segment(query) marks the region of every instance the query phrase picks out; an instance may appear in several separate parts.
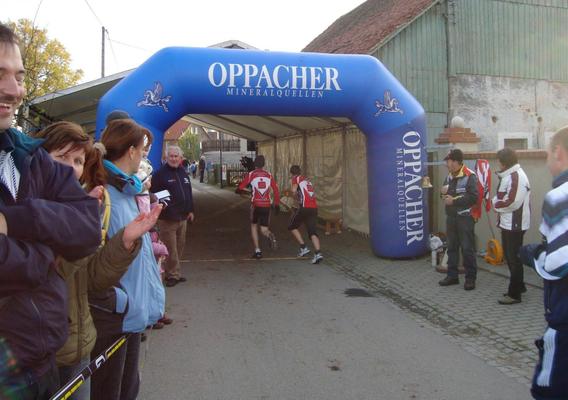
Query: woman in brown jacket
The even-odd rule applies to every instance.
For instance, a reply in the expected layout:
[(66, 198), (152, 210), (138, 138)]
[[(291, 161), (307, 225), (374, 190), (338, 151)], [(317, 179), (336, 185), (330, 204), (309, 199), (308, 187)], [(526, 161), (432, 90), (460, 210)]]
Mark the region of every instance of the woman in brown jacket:
[[(91, 137), (78, 125), (70, 122), (61, 121), (53, 124), (34, 136), (46, 139), (42, 145), (54, 159), (73, 168), (77, 179), (82, 181), (91, 195), (100, 200), (101, 206), (103, 241), (100, 247), (93, 255), (71, 263), (61, 258), (58, 263), (58, 271), (66, 281), (68, 293), (69, 336), (65, 344), (56, 354), (56, 359), (59, 370), (61, 384), (65, 383), (76, 375), (90, 363), (90, 353), (94, 346), (96, 338), (96, 331), (89, 308), (88, 299), (88, 291), (103, 291), (117, 284), (120, 279), (139, 252), (141, 245), (140, 237), (154, 226), (161, 210), (161, 205), (148, 214), (141, 214), (110, 239), (106, 238), (110, 205), (109, 198), (102, 187), (88, 184), (96, 179), (82, 175), (86, 158), (97, 161), (101, 157), (92, 152), (104, 151), (104, 148), (93, 146)], [(74, 394), (71, 399), (90, 399), (90, 381), (86, 381)]]

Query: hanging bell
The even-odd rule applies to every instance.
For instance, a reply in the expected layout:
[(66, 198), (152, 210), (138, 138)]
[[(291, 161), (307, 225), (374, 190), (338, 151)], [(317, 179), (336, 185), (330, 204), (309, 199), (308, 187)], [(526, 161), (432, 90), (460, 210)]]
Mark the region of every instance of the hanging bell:
[(428, 189), (433, 187), (431, 183), (430, 178), (429, 176), (425, 176), (422, 178), (422, 182), (421, 187), (424, 189)]

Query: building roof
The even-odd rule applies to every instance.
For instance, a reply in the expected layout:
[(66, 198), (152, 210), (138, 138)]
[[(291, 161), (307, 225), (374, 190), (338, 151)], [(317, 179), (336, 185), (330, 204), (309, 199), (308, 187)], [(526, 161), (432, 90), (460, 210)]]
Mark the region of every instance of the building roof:
[(218, 48), (239, 49), (248, 49), (257, 50), (258, 48), (241, 41), (232, 39), (234, 40), (230, 40), (219, 43), (218, 43), (207, 47), (214, 48)]
[(190, 124), (191, 123), (183, 118), (173, 124), (166, 132), (164, 136), (164, 141), (177, 141), (183, 134)]
[(368, 54), (398, 31), (402, 29), (438, 1), (436, 0), (368, 0), (356, 8), (338, 19), (303, 49), (304, 52), (334, 53), (349, 54)]

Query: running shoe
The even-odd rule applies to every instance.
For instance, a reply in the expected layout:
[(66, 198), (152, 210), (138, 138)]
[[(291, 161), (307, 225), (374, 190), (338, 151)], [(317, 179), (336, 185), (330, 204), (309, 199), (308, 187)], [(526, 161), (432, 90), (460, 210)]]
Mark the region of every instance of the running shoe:
[(275, 250), (278, 248), (278, 244), (275, 235), (271, 232), (270, 231), (268, 238), (269, 243), (269, 247), (273, 250)]
[(253, 254), (252, 258), (257, 259), (261, 259), (262, 257), (262, 252), (260, 251), (255, 251)]
[(302, 257), (310, 253), (310, 249), (307, 247), (301, 247), (297, 255), (297, 257)]
[(319, 264), (323, 259), (323, 255), (320, 253), (315, 253), (312, 260), (312, 264)]

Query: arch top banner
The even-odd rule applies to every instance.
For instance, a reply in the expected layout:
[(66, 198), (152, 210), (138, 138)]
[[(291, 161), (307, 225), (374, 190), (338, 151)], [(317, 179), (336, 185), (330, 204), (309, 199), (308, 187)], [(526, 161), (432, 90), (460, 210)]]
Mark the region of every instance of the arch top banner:
[(426, 129), (423, 108), (377, 59), (367, 55), (336, 55), (312, 53), (289, 53), (227, 49), (170, 47), (159, 51), (114, 87), (100, 100), (97, 115), (97, 137), (100, 137), (106, 116), (115, 109), (121, 109), (129, 113), (134, 120), (150, 129), (156, 138), (150, 157), (153, 165), (159, 165), (161, 160), (163, 132), (186, 114), (205, 114), (348, 117), (367, 135), (370, 231), (373, 249), (378, 256), (401, 258), (422, 255), (427, 250), (427, 204), (420, 182), (425, 172)]

